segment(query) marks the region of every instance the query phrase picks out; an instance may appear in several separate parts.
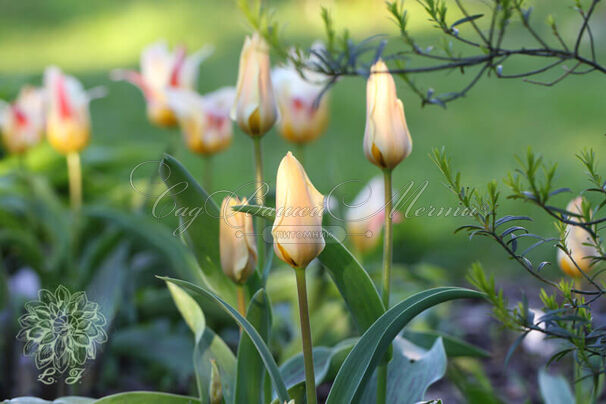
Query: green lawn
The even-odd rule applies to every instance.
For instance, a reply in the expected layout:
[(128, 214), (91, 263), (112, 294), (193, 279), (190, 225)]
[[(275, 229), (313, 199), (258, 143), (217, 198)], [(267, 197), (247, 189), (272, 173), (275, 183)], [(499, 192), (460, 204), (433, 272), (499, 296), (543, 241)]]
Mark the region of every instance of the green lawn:
[[(128, 84), (109, 82), (108, 71), (114, 67), (136, 67), (141, 48), (148, 43), (164, 37), (172, 43), (185, 42), (191, 50), (210, 42), (216, 46), (216, 53), (201, 66), (199, 86), (203, 93), (225, 85), (235, 84), (239, 51), (248, 28), (240, 12), (231, 1), (145, 1), (63, 2), (1, 0), (0, 5), (0, 98), (11, 98), (23, 83), (39, 83), (44, 66), (56, 64), (82, 79), (87, 87), (103, 85), (110, 91), (107, 97), (92, 104), (93, 146), (107, 146), (118, 151), (135, 150), (142, 159), (156, 159), (173, 133), (153, 127), (146, 120), (143, 101), (139, 91)], [(414, 144), (413, 154), (394, 172), (395, 187), (429, 181), (428, 187), (414, 206), (454, 207), (455, 203), (428, 155), (434, 147), (445, 147), (469, 184), (481, 185), (494, 178), (501, 179), (515, 164), (514, 155), (523, 153), (528, 146), (543, 153), (547, 160), (559, 162), (559, 183), (578, 189), (585, 185), (577, 182), (583, 172), (574, 155), (584, 147), (592, 146), (598, 153), (605, 150), (604, 102), (606, 98), (606, 79), (597, 73), (579, 77), (572, 77), (551, 88), (536, 86), (517, 80), (483, 79), (465, 98), (450, 104), (446, 110), (433, 106), (422, 108), (418, 99), (402, 82), (398, 82)], [(310, 178), (319, 190), (326, 193), (336, 184), (350, 180), (361, 180), (343, 188), (347, 197), (353, 197), (365, 182), (380, 172), (364, 158), (362, 146), (365, 118), (365, 81), (360, 78), (347, 78), (340, 81), (331, 94), (331, 122), (326, 134), (307, 149), (305, 160)], [(500, 251), (485, 242), (470, 242), (462, 235), (452, 236), (453, 229), (465, 221), (460, 219), (414, 216), (397, 227), (395, 259), (408, 263), (422, 260), (443, 265), (457, 277), (477, 258), (495, 263), (504, 256)], [(382, 31), (392, 35), (397, 33), (381, 2), (342, 1), (333, 6), (338, 27), (348, 26), (357, 39)], [(251, 140), (237, 131), (232, 147), (215, 158), (215, 185), (229, 189), (235, 188), (253, 178)], [(268, 3), (277, 8), (276, 17), (285, 24), (285, 36), (308, 44), (322, 32), (319, 14), (319, 2), (278, 1)], [(272, 183), (278, 163), (290, 146), (272, 130), (263, 140), (266, 178)], [(447, 91), (449, 85), (467, 82), (469, 76), (454, 72), (417, 78), (427, 86)], [(201, 178), (202, 160), (181, 147), (176, 154), (191, 171)], [(429, 24), (415, 5), (410, 15), (412, 26), (424, 36)], [(573, 36), (577, 20), (575, 16), (563, 21), (564, 30)], [(45, 151), (37, 154), (56, 162), (54, 170), (62, 163), (54, 153)], [(539, 223), (537, 228), (549, 231), (554, 228), (548, 223)], [(125, 173), (114, 180), (124, 185), (129, 180)], [(571, 15), (569, 10), (560, 6), (553, 13)], [(520, 27), (515, 23), (513, 41), (520, 38)], [(84, 153), (84, 164), (94, 152), (92, 148)]]

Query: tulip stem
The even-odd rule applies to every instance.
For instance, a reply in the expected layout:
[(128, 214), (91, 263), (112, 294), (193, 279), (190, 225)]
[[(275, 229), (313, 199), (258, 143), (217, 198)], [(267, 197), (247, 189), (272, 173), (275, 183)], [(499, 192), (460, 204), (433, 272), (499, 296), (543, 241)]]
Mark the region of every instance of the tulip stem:
[(295, 147), (296, 147), (296, 156), (299, 161), (301, 165), (305, 167), (304, 163), (305, 151), (305, 144), (303, 143), (297, 143)]
[(78, 152), (72, 152), (67, 155), (68, 174), (69, 184), (70, 200), (71, 206), (74, 211), (79, 211), (82, 203), (82, 183), (81, 164), (80, 157)]
[(312, 345), (311, 336), (311, 331), (308, 307), (306, 282), (305, 275), (305, 268), (296, 268), (295, 270), (298, 295), (299, 310), (304, 361), (304, 367), (305, 371), (307, 404), (316, 404), (317, 402), (315, 383)]
[[(383, 284), (382, 293), (382, 300), (385, 310), (389, 310), (391, 269), (392, 257), (392, 177), (392, 173), (391, 169), (385, 169), (384, 174), (385, 226), (383, 252), (383, 275), (382, 280)], [(377, 404), (384, 404), (386, 401), (388, 368), (388, 363), (386, 362), (379, 366), (377, 372)]]
[[(262, 151), (261, 142), (261, 136), (254, 136), (253, 139), (254, 148), (255, 168), (256, 205), (264, 206), (264, 195), (263, 188), (264, 184), (263, 177)], [(257, 268), (258, 273), (262, 278), (265, 258), (265, 241), (263, 236), (264, 224), (264, 218), (260, 217), (255, 217), (257, 238), (257, 249), (258, 253)]]
[(236, 287), (237, 292), (238, 310), (240, 314), (244, 317), (246, 317), (246, 305), (244, 289), (243, 285), (239, 284)]
[(213, 163), (211, 155), (204, 155), (203, 158), (204, 165), (203, 170), (203, 184), (205, 191), (210, 194), (212, 185), (213, 173)]

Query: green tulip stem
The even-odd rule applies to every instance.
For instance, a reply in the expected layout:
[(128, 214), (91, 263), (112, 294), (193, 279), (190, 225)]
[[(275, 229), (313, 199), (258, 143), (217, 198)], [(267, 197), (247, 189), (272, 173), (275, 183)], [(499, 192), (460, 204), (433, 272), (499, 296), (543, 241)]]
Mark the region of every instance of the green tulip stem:
[(246, 302), (245, 297), (244, 286), (240, 284), (239, 283), (236, 287), (237, 294), (238, 310), (240, 314), (244, 317), (246, 317)]
[(305, 377), (307, 404), (316, 404), (317, 402), (313, 361), (313, 356), (311, 336), (311, 330), (308, 307), (306, 282), (305, 275), (305, 268), (296, 268), (295, 270), (298, 295), (299, 310), (304, 361)]
[(73, 211), (79, 211), (82, 204), (82, 179), (80, 155), (76, 152), (72, 152), (66, 155), (68, 169), (69, 189), (71, 206)]
[(203, 168), (203, 186), (205, 190), (210, 194), (212, 185), (213, 173), (213, 164), (212, 155), (204, 155), (203, 158), (204, 167)]
[(296, 157), (299, 161), (302, 166), (304, 166), (305, 152), (306, 145), (303, 143), (297, 143), (295, 147), (296, 147), (295, 151)]
[[(392, 173), (391, 169), (384, 169), (385, 215), (385, 226), (383, 251), (382, 302), (387, 311), (389, 308), (391, 270), (392, 258), (392, 193)], [(384, 363), (378, 367), (377, 374), (377, 404), (386, 404), (388, 364)]]
[[(264, 206), (264, 194), (263, 189), (264, 185), (263, 176), (262, 151), (261, 142), (261, 136), (253, 136), (255, 168), (256, 205)], [(265, 254), (265, 243), (263, 233), (265, 223), (263, 218), (259, 216), (255, 218), (255, 222), (257, 238), (257, 247), (258, 253), (257, 268), (258, 274), (262, 277), (263, 273)]]

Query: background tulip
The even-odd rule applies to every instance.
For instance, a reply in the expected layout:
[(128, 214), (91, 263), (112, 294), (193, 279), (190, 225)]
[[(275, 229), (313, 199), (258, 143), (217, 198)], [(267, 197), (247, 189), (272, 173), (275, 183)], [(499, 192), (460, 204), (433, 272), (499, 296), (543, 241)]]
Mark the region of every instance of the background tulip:
[[(599, 252), (593, 245), (583, 245), (592, 242), (589, 233), (580, 226), (566, 225), (566, 231), (567, 233), (565, 238), (567, 247), (571, 254), (573, 260), (561, 250), (558, 249), (557, 257), (559, 266), (563, 272), (572, 277), (579, 278), (583, 276), (579, 269), (580, 268), (583, 272), (588, 273), (592, 268), (592, 261), (591, 256), (600, 256)], [(582, 215), (582, 209), (583, 197), (577, 197), (568, 204), (566, 210), (572, 213)], [(570, 220), (577, 221), (581, 221), (571, 216)]]
[(247, 202), (246, 197), (240, 201), (237, 197), (229, 196), (223, 200), (221, 207), (220, 236), (220, 251), (221, 265), (225, 274), (236, 283), (240, 284), (244, 283), (253, 272), (255, 268), (257, 259), (257, 253), (252, 223), (252, 216), (242, 212), (234, 212), (231, 207), (246, 204)]
[(210, 155), (221, 151), (228, 147), (231, 142), (233, 131), (232, 124), (229, 118), (229, 113), (235, 97), (235, 89), (231, 87), (224, 87), (214, 92), (201, 96), (193, 91), (185, 90), (169, 91), (169, 104), (176, 114), (183, 132), (186, 145), (192, 152), (206, 155)]
[[(347, 211), (346, 218), (348, 238), (350, 239), (357, 251), (363, 253), (370, 250), (375, 247), (379, 240), (382, 227), (383, 227), (385, 218), (385, 190), (383, 178), (378, 176), (367, 183), (365, 186), (354, 199)], [(394, 224), (402, 221), (400, 212), (394, 212), (393, 219)]]
[(146, 47), (142, 52), (140, 64), (141, 72), (121, 70), (116, 70), (111, 75), (115, 79), (127, 80), (140, 88), (144, 95), (147, 105), (147, 113), (150, 121), (159, 126), (171, 126), (177, 123), (176, 117), (168, 102), (167, 89), (180, 89), (195, 90), (197, 83), (199, 64), (213, 52), (212, 46), (205, 46), (188, 57), (184, 46), (178, 46), (171, 53), (166, 42), (160, 41)]
[(328, 123), (328, 95), (324, 94), (320, 100), (318, 105), (314, 105), (324, 87), (324, 83), (317, 77), (312, 76), (303, 78), (292, 65), (273, 69), (272, 77), (277, 97), (280, 113), (280, 120), (278, 124), (279, 133), (288, 141), (299, 144), (307, 143), (313, 141), (325, 130)]
[(44, 81), (49, 101), (47, 120), (47, 136), (50, 144), (58, 151), (64, 154), (79, 152), (88, 144), (90, 136), (90, 126), (89, 105), (90, 97), (84, 89), (79, 81), (73, 77), (63, 74), (57, 67), (49, 67), (45, 72)]
[(21, 90), (17, 98), (12, 104), (4, 103), (0, 103), (0, 127), (2, 134), (3, 142), (7, 150), (11, 153), (23, 153), (33, 146), (40, 142), (43, 136), (45, 128), (45, 97), (44, 90), (29, 86), (25, 86)]
[(395, 83), (384, 62), (380, 59), (372, 66), (370, 76), (367, 82), (367, 94), (366, 125), (364, 139), (364, 149), (367, 159), (372, 163), (382, 168), (392, 169), (411, 153), (412, 147), (412, 141), (405, 117), (403, 103), (397, 97)]
[(269, 47), (265, 41), (257, 32), (250, 37), (246, 37), (240, 57), (236, 99), (232, 112), (232, 117), (243, 131), (251, 136), (261, 136), (271, 129), (278, 117), (278, 112), (276, 104), (270, 71)]
[(279, 258), (294, 268), (304, 268), (324, 250), (325, 243), (322, 232), (323, 194), (319, 193), (310, 181), (303, 167), (290, 151), (279, 164), (276, 183), (276, 218), (273, 225), (272, 232), (274, 239), (274, 251)]

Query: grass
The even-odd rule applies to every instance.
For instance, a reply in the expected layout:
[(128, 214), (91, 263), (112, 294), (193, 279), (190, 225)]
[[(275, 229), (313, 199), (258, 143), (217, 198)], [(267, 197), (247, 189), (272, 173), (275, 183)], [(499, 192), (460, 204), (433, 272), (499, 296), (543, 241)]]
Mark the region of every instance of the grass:
[[(206, 43), (214, 44), (217, 52), (201, 66), (199, 86), (202, 93), (222, 86), (235, 84), (239, 51), (248, 28), (233, 2), (184, 1), (163, 2), (155, 1), (54, 2), (40, 1), (17, 2), (2, 0), (0, 20), (0, 98), (11, 98), (24, 82), (38, 83), (45, 65), (56, 64), (82, 79), (87, 87), (103, 85), (110, 91), (107, 97), (92, 104), (93, 146), (106, 146), (117, 150), (132, 149), (145, 159), (157, 159), (170, 137), (178, 134), (153, 127), (146, 120), (143, 100), (138, 90), (127, 84), (109, 82), (108, 70), (118, 67), (136, 67), (141, 47), (160, 38), (166, 38), (172, 43), (182, 42), (194, 50)], [(605, 146), (603, 109), (606, 80), (596, 74), (569, 78), (553, 88), (535, 86), (519, 81), (484, 79), (465, 98), (450, 104), (446, 110), (434, 106), (422, 108), (417, 97), (399, 81), (399, 95), (405, 103), (407, 119), (414, 143), (413, 153), (394, 172), (394, 187), (399, 189), (413, 180), (417, 185), (427, 180), (429, 185), (414, 206), (455, 207), (455, 202), (428, 156), (434, 147), (445, 147), (469, 185), (481, 185), (494, 178), (501, 179), (515, 166), (514, 155), (522, 153), (529, 147), (542, 152), (547, 160), (559, 163), (559, 183), (579, 190), (584, 184), (577, 182), (583, 171), (573, 155), (586, 146), (602, 152)], [(306, 160), (309, 176), (319, 190), (327, 194), (334, 185), (351, 180), (360, 180), (342, 188), (345, 197), (352, 198), (365, 182), (381, 173), (364, 158), (362, 146), (365, 118), (365, 81), (360, 78), (346, 78), (331, 93), (331, 123), (325, 135), (306, 150)], [(452, 236), (452, 230), (465, 222), (461, 218), (414, 217), (395, 227), (395, 260), (408, 263), (424, 260), (445, 266), (459, 277), (473, 259), (481, 258), (491, 263), (503, 262), (504, 255), (486, 242), (468, 242), (463, 235)], [(233, 146), (215, 158), (215, 183), (226, 189), (234, 189), (253, 178), (252, 141), (237, 130)], [(358, 39), (378, 32), (395, 33), (395, 27), (389, 20), (381, 2), (370, 8), (365, 1), (335, 3), (334, 10), (338, 27), (348, 26)], [(285, 35), (309, 43), (323, 33), (316, 1), (300, 2), (269, 2), (277, 8), (277, 18), (286, 24)], [(273, 131), (263, 139), (265, 179), (273, 183), (278, 163), (291, 146)], [(427, 87), (443, 88), (471, 77), (455, 72), (422, 78)], [(203, 162), (181, 146), (176, 155), (201, 180)], [(424, 36), (429, 25), (413, 5), (410, 25)], [(36, 155), (55, 162), (53, 168), (60, 167), (60, 157), (45, 149)], [(576, 19), (563, 20), (564, 31), (573, 36)], [(547, 222), (538, 222), (538, 228), (549, 232), (553, 227)], [(125, 185), (129, 179), (126, 174), (114, 180)], [(94, 148), (84, 153), (84, 163), (91, 158)], [(530, 207), (523, 207), (523, 213), (538, 213)], [(562, 6), (553, 12), (571, 14)], [(133, 167), (142, 160), (132, 161)], [(564, 205), (568, 196), (560, 199)]]

